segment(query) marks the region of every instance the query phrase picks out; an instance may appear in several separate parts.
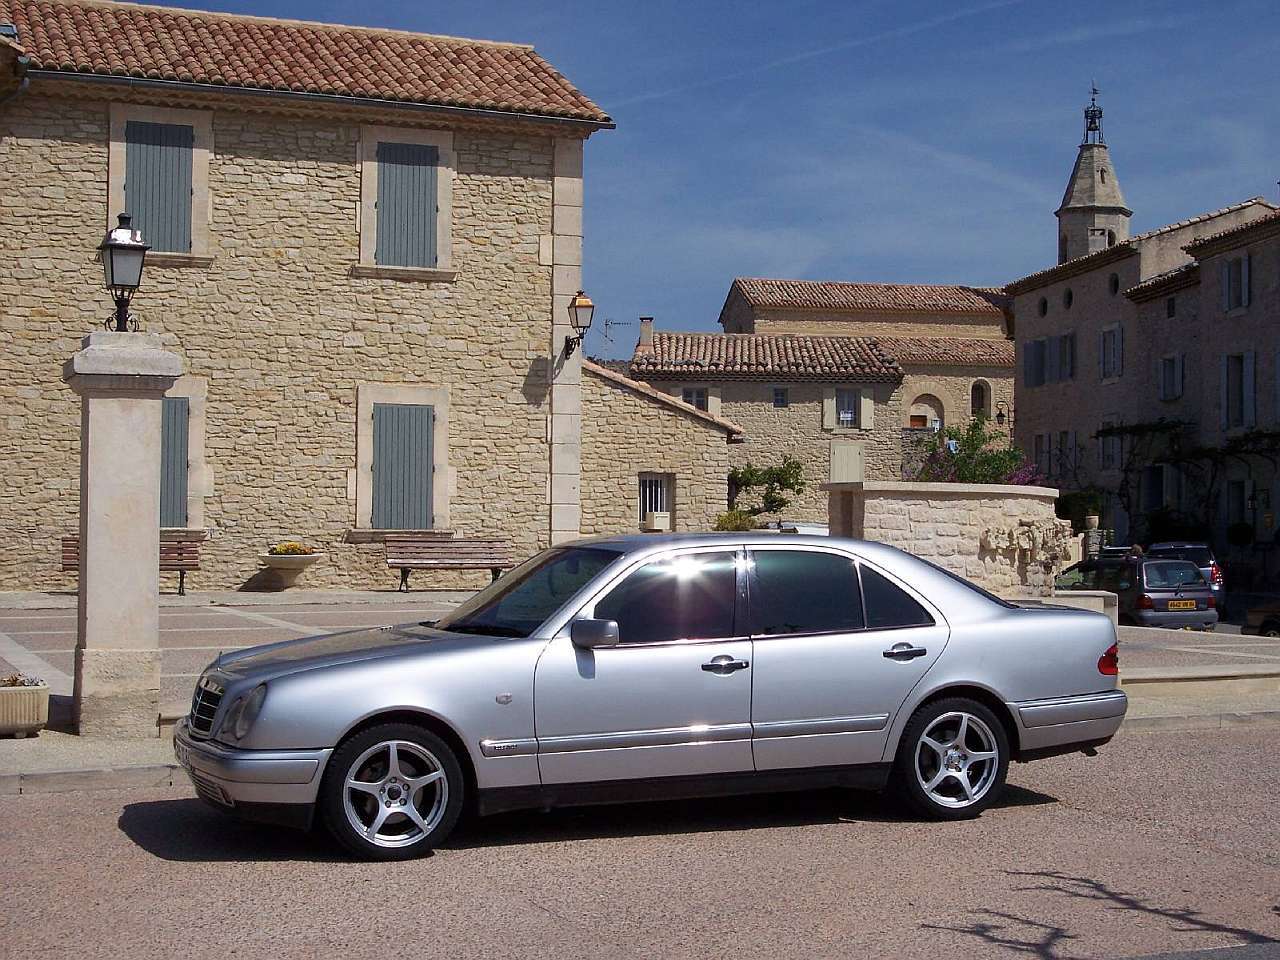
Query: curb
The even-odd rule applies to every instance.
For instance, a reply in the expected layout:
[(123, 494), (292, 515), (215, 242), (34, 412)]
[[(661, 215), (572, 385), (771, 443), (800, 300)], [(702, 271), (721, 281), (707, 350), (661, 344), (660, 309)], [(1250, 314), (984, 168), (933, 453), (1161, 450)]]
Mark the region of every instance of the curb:
[(0, 774), (0, 796), (10, 796), (90, 790), (158, 787), (182, 785), (188, 782), (184, 772), (177, 764), (152, 764), (116, 768), (80, 769), (26, 773)]
[(1259, 711), (1250, 713), (1235, 712), (1195, 715), (1172, 715), (1126, 718), (1121, 728), (1122, 731), (1136, 732), (1183, 731), (1220, 729), (1257, 724), (1280, 724), (1280, 711)]

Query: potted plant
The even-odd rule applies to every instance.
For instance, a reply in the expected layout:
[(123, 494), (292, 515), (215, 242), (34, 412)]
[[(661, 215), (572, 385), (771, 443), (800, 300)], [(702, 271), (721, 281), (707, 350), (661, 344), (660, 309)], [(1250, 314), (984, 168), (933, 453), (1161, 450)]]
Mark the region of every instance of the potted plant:
[(262, 565), (275, 575), (281, 588), (292, 586), (301, 572), (323, 558), (325, 554), (317, 552), (315, 548), (296, 541), (285, 541), (272, 546), (265, 553), (258, 555)]
[(0, 735), (12, 735), (20, 738), (43, 729), (47, 725), (49, 706), (49, 687), (42, 679), (18, 674), (0, 677)]

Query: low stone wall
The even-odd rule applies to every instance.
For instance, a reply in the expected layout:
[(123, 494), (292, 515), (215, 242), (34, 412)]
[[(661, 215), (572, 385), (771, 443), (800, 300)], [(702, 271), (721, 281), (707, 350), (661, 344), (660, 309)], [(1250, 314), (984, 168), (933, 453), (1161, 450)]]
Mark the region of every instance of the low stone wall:
[(1034, 486), (866, 481), (861, 483), (824, 483), (829, 499), (830, 534), (884, 542), (931, 561), (1005, 598), (1051, 596), (1054, 576), (1066, 560), (1071, 526), (1055, 517), (1056, 489)]

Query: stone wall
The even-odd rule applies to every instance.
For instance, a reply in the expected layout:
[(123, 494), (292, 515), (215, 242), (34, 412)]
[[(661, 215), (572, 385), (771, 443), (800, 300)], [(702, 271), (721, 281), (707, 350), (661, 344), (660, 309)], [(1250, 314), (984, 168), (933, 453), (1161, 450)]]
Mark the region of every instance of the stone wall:
[[(822, 394), (827, 384), (806, 382), (777, 382), (729, 381), (721, 383), (721, 415), (743, 427), (747, 442), (731, 447), (732, 466), (742, 466), (749, 462), (759, 466), (778, 465), (785, 455), (797, 459), (803, 467), (806, 490), (796, 497), (784, 513), (786, 519), (825, 522), (827, 513), (827, 497), (819, 486), (829, 480), (832, 443), (857, 442), (863, 444), (866, 479), (889, 480), (901, 478), (901, 387), (896, 384), (870, 384), (854, 385), (874, 392), (875, 400), (872, 428), (833, 431), (823, 429)], [(787, 387), (789, 404), (785, 409), (773, 407), (773, 387)]]
[[(539, 130), (472, 124), (454, 130), (457, 165), (452, 198), (452, 282), (353, 278), (358, 256), (360, 115), (334, 110), (316, 118), (237, 112), (225, 97), (215, 105), (209, 175), (211, 264), (149, 265), (134, 306), (146, 330), (156, 332), (186, 360), (188, 375), (207, 389), (202, 512), (209, 536), (193, 588), (234, 588), (253, 580), (262, 548), (285, 538), (309, 541), (329, 556), (305, 575), (304, 585), (390, 585), (381, 543), (348, 543), (355, 522), (356, 389), (360, 383), (412, 384), (444, 390), (449, 397), (448, 462), (451, 526), (459, 535), (508, 537), (522, 556), (548, 541), (548, 369), (551, 341), (552, 266), (541, 250), (551, 247), (554, 139)], [(58, 538), (76, 527), (79, 406), (60, 378), (61, 364), (110, 311), (94, 255), (108, 216), (108, 101), (51, 97), (39, 81), (28, 91), (0, 108), (0, 254), (7, 266), (0, 274), (0, 401), (6, 413), (0, 439), (0, 477), (8, 494), (0, 506), (0, 588), (67, 588), (75, 581), (58, 573)]]
[(830, 484), (823, 486), (829, 497), (831, 534), (882, 542), (921, 556), (1003, 597), (1051, 596), (1054, 574), (1063, 566), (1069, 551), (1070, 524), (1055, 518), (1056, 489), (1029, 486), (870, 482), (859, 484)]
[(997, 402), (1003, 401), (1007, 407), (1013, 407), (1013, 370), (1009, 367), (988, 366), (982, 367), (965, 367), (949, 364), (902, 364), (904, 371), (902, 414), (901, 426), (909, 426), (911, 407), (917, 398), (928, 395), (936, 397), (943, 407), (944, 426), (964, 426), (972, 417), (971, 393), (975, 382), (982, 382), (988, 387), (989, 401), (988, 416), (994, 416)]
[(582, 381), (583, 397), (582, 448), (582, 534), (587, 535), (639, 532), (638, 476), (642, 471), (675, 474), (673, 529), (677, 531), (711, 531), (716, 517), (726, 509), (726, 487), (731, 448), (727, 431), (704, 419), (629, 388), (584, 366)]

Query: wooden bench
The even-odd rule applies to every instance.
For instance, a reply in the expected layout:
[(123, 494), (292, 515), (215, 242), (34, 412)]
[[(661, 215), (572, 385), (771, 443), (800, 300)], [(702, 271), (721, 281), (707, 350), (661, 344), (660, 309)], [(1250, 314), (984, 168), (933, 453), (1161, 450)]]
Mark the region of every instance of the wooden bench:
[(385, 540), (387, 566), (400, 571), (400, 591), (408, 591), (410, 571), (417, 569), (488, 569), (495, 581), (506, 570), (515, 565), (511, 558), (511, 545), (505, 541), (486, 539), (454, 539), (442, 537), (437, 533), (425, 532), (421, 534), (389, 534)]
[[(179, 572), (178, 594), (185, 596), (185, 577), (187, 572), (200, 569), (199, 549), (203, 538), (163, 533), (159, 545), (160, 549), (159, 568), (160, 572)], [(78, 534), (61, 538), (62, 571), (79, 570), (80, 550), (80, 542)]]

